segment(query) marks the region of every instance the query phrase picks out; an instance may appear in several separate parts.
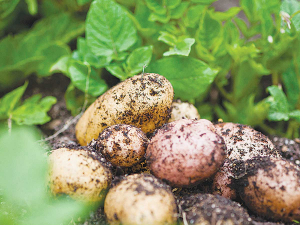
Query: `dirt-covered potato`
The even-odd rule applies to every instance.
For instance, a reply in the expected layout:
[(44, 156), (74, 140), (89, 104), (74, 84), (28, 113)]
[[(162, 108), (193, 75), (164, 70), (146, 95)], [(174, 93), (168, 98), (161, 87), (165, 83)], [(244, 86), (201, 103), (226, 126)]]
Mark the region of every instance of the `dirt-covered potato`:
[(126, 177), (110, 189), (105, 200), (104, 209), (107, 219), (110, 224), (135, 225), (160, 225), (175, 224), (177, 217), (176, 218), (177, 208), (175, 199), (169, 187), (152, 175), (148, 174), (134, 174)]
[(284, 159), (265, 157), (255, 157), (244, 162), (241, 160), (239, 165), (237, 162), (236, 173), (240, 173), (239, 177), (241, 177), (238, 181), (239, 192), (241, 197), (247, 206), (254, 212), (263, 217), (273, 220), (289, 221), (300, 220), (300, 168)]
[(120, 125), (115, 125), (105, 128), (96, 140), (95, 149), (100, 152), (104, 155), (106, 159), (116, 166), (126, 167), (130, 167), (139, 162), (143, 158), (149, 141), (145, 134), (142, 131), (142, 130), (134, 126), (125, 124), (118, 124)]
[(105, 158), (100, 156), (94, 152), (89, 151), (85, 149), (75, 149), (61, 148), (53, 151), (49, 157), (49, 187), (51, 192), (55, 195), (66, 194), (73, 198), (87, 202), (102, 202), (106, 196), (107, 190), (110, 185), (112, 178), (112, 174), (110, 169), (110, 165), (106, 162)]
[(200, 119), (200, 116), (197, 109), (193, 104), (186, 102), (177, 101), (172, 103), (171, 112), (171, 117), (168, 122), (172, 122), (177, 120), (185, 118), (188, 119)]
[(200, 119), (200, 120), (181, 119), (164, 125), (163, 127), (159, 129), (151, 140), (146, 151), (146, 156), (147, 162), (151, 171), (156, 177), (168, 181), (172, 186), (179, 187), (185, 187), (193, 185), (214, 175), (222, 164), (225, 158), (225, 145), (222, 137), (213, 132), (209, 121)]
[(170, 114), (170, 110), (173, 99), (174, 92), (171, 83), (164, 77), (160, 75), (151, 73), (142, 75), (138, 75), (128, 79), (118, 84), (99, 97), (85, 112), (76, 125), (76, 135), (78, 142), (82, 145), (88, 144), (92, 139), (96, 139), (98, 136), (106, 127), (117, 124), (130, 124), (142, 129), (143, 133), (150, 133), (168, 121)]
[(252, 220), (245, 209), (239, 204), (226, 198), (216, 195), (216, 196), (209, 194), (198, 194), (196, 195), (186, 196), (178, 201), (180, 212), (179, 212), (185, 224), (202, 225), (216, 225), (220, 224), (227, 225), (251, 225), (253, 224)]
[(226, 198), (233, 200), (236, 198), (236, 189), (234, 181), (235, 180), (234, 175), (231, 170), (231, 162), (229, 159), (225, 159), (225, 160), (224, 164), (220, 167), (219, 171), (215, 174), (214, 179), (213, 177), (212, 192), (213, 194), (217, 194)]
[(269, 156), (280, 157), (272, 142), (270, 141), (268, 137), (248, 126), (234, 123), (219, 123), (215, 125), (216, 131), (219, 135), (223, 137), (226, 144), (227, 150), (227, 157), (232, 160), (246, 160), (256, 156)]

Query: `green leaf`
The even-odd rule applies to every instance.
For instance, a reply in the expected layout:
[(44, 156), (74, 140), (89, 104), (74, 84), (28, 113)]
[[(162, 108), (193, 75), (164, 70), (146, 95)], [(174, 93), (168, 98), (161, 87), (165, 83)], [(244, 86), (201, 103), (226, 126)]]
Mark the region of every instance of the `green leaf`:
[(272, 121), (278, 121), (285, 120), (285, 121), (289, 120), (289, 107), (287, 99), (283, 91), (278, 87), (273, 85), (273, 86), (268, 87), (267, 89), (272, 97), (270, 100), (269, 98), (270, 108), (268, 116), (268, 119)]
[(300, 110), (293, 110), (295, 111), (291, 111), (289, 114), (289, 117), (295, 119), (299, 122), (300, 122)]
[(142, 71), (144, 67), (148, 66), (151, 60), (152, 56), (152, 54), (153, 46), (144, 46), (146, 47), (141, 47), (134, 50), (128, 57), (126, 61), (127, 67), (127, 68), (130, 72), (131, 75), (133, 75), (137, 74)]
[(70, 56), (65, 56), (61, 57), (58, 61), (57, 59), (57, 62), (52, 65), (49, 72), (51, 73), (60, 72), (68, 76), (68, 63), (70, 59)]
[(170, 22), (168, 21), (172, 18), (171, 17), (170, 15), (162, 14), (164, 15), (153, 13), (151, 13), (149, 17), (149, 21), (156, 22), (156, 21), (158, 22), (165, 23), (163, 24)]
[(57, 102), (55, 97), (50, 96), (44, 97), (46, 98), (41, 99), (41, 95), (37, 94), (25, 100), (22, 105), (15, 109), (12, 113), (12, 120), (13, 120), (19, 125), (40, 125), (50, 121), (51, 119), (47, 114), (47, 113), (56, 102)]
[(162, 0), (145, 0), (146, 3), (149, 9), (150, 9), (156, 13), (158, 14), (162, 14), (161, 15), (166, 13), (167, 11), (163, 4)]
[(191, 2), (195, 3), (206, 4), (207, 4), (207, 5), (212, 3), (218, 0), (191, 0)]
[(32, 29), (27, 33), (22, 35), (18, 35), (14, 37), (8, 37), (0, 41), (0, 71), (1, 75), (0, 84), (0, 91), (8, 89), (12, 87), (17, 83), (25, 79), (29, 75), (34, 72), (37, 72), (40, 63), (44, 60), (48, 61), (48, 55), (44, 55), (43, 52), (47, 47), (55, 44), (60, 45), (68, 42), (75, 37), (83, 33), (84, 29), (84, 24), (67, 14), (57, 14), (57, 15), (45, 18), (36, 23)]
[(9, 118), (10, 115), (17, 104), (20, 100), (26, 89), (28, 85), (28, 82), (24, 82), (26, 83), (22, 86), (10, 92), (0, 99), (0, 119), (5, 119)]
[[(281, 5), (280, 10), (290, 15), (291, 16), (295, 13), (299, 11), (300, 9), (300, 5), (299, 1), (295, 0), (283, 0)], [(295, 15), (294, 15), (291, 21), (294, 25), (297, 31), (299, 31), (300, 29), (300, 15), (299, 13)]]
[(160, 41), (162, 41), (167, 44), (171, 46), (175, 46), (177, 41), (177, 38), (173, 35), (167, 32), (163, 31), (162, 32), (161, 30), (160, 35), (157, 40)]
[(106, 69), (107, 70), (113, 75), (121, 80), (123, 80), (127, 79), (128, 75), (126, 74), (121, 66), (117, 64), (111, 64), (105, 67)]
[(47, 163), (46, 158), (37, 141), (40, 136), (36, 129), (14, 126), (10, 135), (7, 129), (1, 127), (0, 132), (0, 143), (2, 147), (0, 153), (0, 171), (1, 169), (0, 178), (1, 182), (0, 186), (7, 200), (15, 203), (26, 202), (28, 205), (35, 204), (40, 201), (40, 198), (44, 198), (46, 194), (45, 178), (46, 176)]
[(221, 31), (221, 23), (218, 21), (212, 18), (210, 14), (207, 12), (206, 12), (204, 17), (201, 22), (196, 34), (196, 41), (198, 42), (204, 47), (208, 49), (210, 49), (219, 37), (219, 35)]
[(173, 9), (171, 9), (170, 14), (171, 18), (174, 19), (179, 19), (183, 16), (189, 5), (189, 2), (182, 2), (180, 5)]
[(86, 25), (86, 36), (88, 45), (96, 56), (103, 56), (110, 57), (113, 55), (118, 55), (119, 52), (125, 51), (131, 47), (137, 40), (136, 30), (131, 20), (128, 16), (125, 10), (118, 4), (111, 0), (95, 0), (91, 5), (90, 9), (87, 16)]
[(193, 38), (186, 38), (182, 40), (177, 42), (175, 46), (173, 47), (168, 51), (163, 54), (165, 56), (175, 55), (179, 55), (188, 56), (191, 50), (192, 45), (195, 43), (195, 39)]
[(104, 80), (102, 80), (95, 70), (89, 66), (82, 63), (78, 61), (71, 61), (68, 68), (68, 73), (71, 80), (75, 87), (84, 92), (87, 91), (87, 93), (93, 96), (99, 96), (104, 93), (107, 89), (107, 85)]
[(241, 8), (239, 7), (231, 7), (230, 9), (225, 12), (214, 12), (212, 15), (214, 18), (220, 21), (223, 21), (228, 20), (234, 17), (240, 12)]
[(228, 52), (231, 56), (236, 62), (241, 62), (250, 58), (254, 58), (257, 57), (258, 53), (260, 52), (253, 43), (252, 44), (248, 46), (232, 45), (228, 46), (227, 51), (228, 49)]
[(197, 6), (193, 6), (189, 7), (188, 11), (187, 12), (183, 18), (184, 22), (187, 27), (195, 28), (198, 24), (200, 20), (202, 12), (206, 9), (206, 6), (204, 5), (195, 5)]
[(166, 4), (169, 9), (173, 9), (179, 6), (181, 2), (181, 0), (166, 0)]
[(172, 83), (174, 90), (175, 94), (175, 98), (179, 98), (183, 100), (189, 100), (194, 99), (205, 92), (210, 85), (213, 81), (218, 71), (210, 68), (207, 64), (201, 61), (190, 57), (176, 56), (171, 57), (163, 58), (150, 65), (148, 71), (160, 74), (164, 76)]
[(86, 62), (91, 65), (97, 68), (101, 68), (107, 65), (111, 62), (112, 58), (111, 57), (101, 56), (97, 56), (92, 52), (90, 48), (87, 44), (86, 39), (79, 37), (77, 40), (77, 49), (79, 57), (79, 58), (82, 62)]
[(43, 76), (47, 76), (51, 74), (51, 68), (60, 58), (64, 57), (69, 56), (71, 52), (69, 47), (65, 44), (52, 44), (54, 45), (50, 45), (45, 48), (41, 50), (41, 54), (45, 56), (43, 60), (39, 63), (37, 71), (38, 75)]
[(77, 0), (78, 5), (82, 6), (83, 5), (84, 5), (93, 1), (94, 0)]
[(287, 95), (290, 110), (295, 108), (300, 96), (300, 90), (298, 78), (295, 70), (294, 67), (290, 67), (289, 69), (282, 74), (282, 77)]
[(3, 19), (12, 13), (20, 1), (21, 0), (12, 0), (8, 1), (1, 1), (0, 4), (0, 20)]

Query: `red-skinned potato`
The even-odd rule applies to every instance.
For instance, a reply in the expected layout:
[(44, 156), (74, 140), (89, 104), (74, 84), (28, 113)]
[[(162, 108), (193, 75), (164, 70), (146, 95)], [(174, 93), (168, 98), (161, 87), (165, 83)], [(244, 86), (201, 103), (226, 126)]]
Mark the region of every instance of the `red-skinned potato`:
[(255, 157), (244, 162), (237, 163), (235, 174), (241, 178), (238, 181), (238, 189), (241, 197), (245, 203), (252, 211), (261, 216), (269, 219), (290, 222), (294, 220), (300, 220), (300, 169), (292, 163), (280, 158), (260, 157)]
[(175, 225), (177, 218), (177, 208), (175, 199), (169, 187), (160, 180), (149, 174), (134, 174), (126, 177), (110, 189), (105, 200), (104, 211), (109, 224), (136, 225)]
[(55, 195), (66, 194), (75, 199), (87, 202), (98, 202), (103, 203), (106, 194), (112, 180), (111, 165), (106, 162), (105, 158), (93, 152), (86, 149), (65, 148), (61, 148), (52, 151), (49, 157), (49, 187), (52, 194)]
[(196, 120), (182, 119), (164, 125), (163, 127), (159, 129), (151, 140), (146, 151), (146, 155), (147, 162), (151, 171), (156, 177), (168, 181), (172, 186), (179, 187), (185, 187), (193, 185), (214, 175), (222, 164), (225, 158), (225, 145), (223, 139), (213, 131), (213, 126), (208, 120)]
[(171, 83), (164, 77), (158, 74), (150, 73), (145, 73), (145, 74), (132, 77), (118, 84), (110, 89), (102, 95), (87, 109), (78, 122), (75, 129), (76, 133), (76, 137), (80, 145), (86, 145), (94, 139), (96, 139), (99, 135), (106, 127), (118, 124), (126, 124), (133, 125), (141, 129), (145, 133), (152, 133), (157, 128), (161, 126), (168, 121), (170, 114), (170, 110), (173, 99), (174, 92)]
[(125, 124), (118, 124), (120, 125), (115, 125), (105, 128), (103, 131), (95, 141), (95, 149), (104, 155), (105, 158), (109, 161), (115, 166), (130, 167), (139, 162), (143, 158), (149, 141), (145, 134), (142, 131), (142, 130), (134, 126)]
[(233, 200), (236, 198), (236, 189), (234, 181), (235, 180), (234, 175), (231, 170), (231, 162), (229, 159), (225, 159), (225, 161), (223, 165), (221, 166), (219, 170), (215, 175), (213, 179), (212, 190), (213, 190), (213, 194), (217, 194), (223, 197)]

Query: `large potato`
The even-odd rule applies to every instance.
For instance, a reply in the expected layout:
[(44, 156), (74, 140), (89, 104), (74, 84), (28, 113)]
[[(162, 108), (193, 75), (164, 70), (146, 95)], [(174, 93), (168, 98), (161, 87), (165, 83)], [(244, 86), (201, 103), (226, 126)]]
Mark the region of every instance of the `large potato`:
[(148, 133), (152, 132), (157, 128), (161, 126), (168, 121), (174, 93), (171, 83), (164, 77), (158, 74), (148, 73), (150, 74), (138, 75), (124, 81), (115, 86), (99, 97), (85, 112), (76, 125), (76, 135), (78, 142), (82, 145), (88, 144), (92, 139), (96, 139), (103, 129), (109, 126), (117, 124), (128, 124), (141, 128), (144, 133)]
[(179, 187), (190, 186), (206, 179), (214, 175), (222, 164), (225, 158), (225, 145), (223, 139), (213, 131), (214, 129), (212, 124), (207, 120), (198, 120), (182, 119), (167, 124), (158, 130), (155, 135), (151, 140), (146, 151), (146, 156), (147, 162), (152, 173), (161, 179), (165, 179), (173, 186)]
[(238, 176), (242, 177), (238, 181), (239, 192), (241, 197), (247, 206), (254, 212), (263, 217), (273, 220), (289, 221), (300, 220), (300, 168), (284, 159), (265, 157), (254, 157), (254, 158), (237, 165), (237, 172), (242, 173)]
[(87, 202), (103, 202), (112, 179), (112, 175), (109, 164), (104, 161), (106, 160), (95, 153), (84, 149), (75, 149), (61, 148), (53, 151), (49, 157), (49, 187), (52, 194), (55, 195), (66, 194), (75, 199)]
[(136, 225), (161, 225), (176, 224), (176, 218), (177, 209), (175, 199), (169, 187), (161, 181), (152, 175), (146, 174), (133, 174), (135, 175), (130, 175), (110, 189), (105, 200), (104, 209), (109, 224)]

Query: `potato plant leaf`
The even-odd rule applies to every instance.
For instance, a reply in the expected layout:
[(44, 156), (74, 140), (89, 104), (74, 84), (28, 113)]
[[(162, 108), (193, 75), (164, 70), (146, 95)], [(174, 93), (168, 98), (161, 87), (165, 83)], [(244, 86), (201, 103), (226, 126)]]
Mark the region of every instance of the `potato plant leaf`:
[[(291, 21), (295, 27), (298, 32), (300, 29), (300, 14), (298, 13), (297, 13), (300, 9), (300, 2), (296, 0), (283, 0), (281, 5), (280, 10), (286, 13), (290, 16), (292, 16), (295, 12), (296, 14), (292, 17)], [(284, 26), (287, 28), (288, 28), (288, 26)], [(290, 21), (285, 21), (288, 22)]]
[(56, 102), (57, 101), (55, 97), (49, 96), (43, 98), (43, 100), (41, 94), (37, 94), (27, 99), (23, 102), (21, 106), (17, 107), (11, 114), (13, 122), (14, 121), (19, 125), (36, 125), (43, 124), (50, 121), (51, 118), (47, 115), (47, 113)]
[(9, 118), (10, 115), (13, 110), (17, 104), (20, 100), (26, 89), (28, 85), (28, 82), (25, 82), (25, 83), (23, 86), (19, 87), (8, 93), (3, 97), (0, 100), (0, 120)]
[(111, 0), (95, 0), (91, 5), (90, 9), (87, 16), (86, 25), (86, 33), (87, 43), (90, 47), (93, 53), (97, 56), (101, 56), (112, 57), (113, 54), (117, 56), (119, 52), (125, 51), (131, 47), (137, 40), (137, 35), (136, 30), (131, 20), (128, 16), (125, 10), (118, 4)]
[(134, 75), (137, 74), (143, 70), (143, 67), (148, 66), (151, 60), (152, 56), (152, 54), (153, 46), (146, 46), (138, 48), (137, 48), (134, 50), (132, 52), (128, 57), (126, 61), (127, 68), (129, 71), (130, 75)]
[(149, 68), (146, 68), (147, 71), (152, 72), (158, 73), (164, 76), (172, 83), (174, 90), (175, 94), (175, 98), (179, 98), (183, 100), (191, 100), (195, 98), (204, 93), (213, 81), (218, 71), (209, 67), (206, 63), (197, 59), (189, 57), (177, 56), (171, 56), (159, 60), (152, 64), (150, 64)]
[(205, 5), (197, 5), (189, 7), (187, 11), (183, 17), (183, 20), (186, 26), (189, 27), (193, 28), (196, 27), (196, 26), (200, 20), (201, 16), (201, 14), (205, 9), (206, 8)]
[(79, 61), (74, 60), (69, 63), (68, 70), (68, 74), (74, 86), (84, 92), (87, 91), (87, 93), (93, 96), (98, 96), (104, 93), (107, 89), (107, 85), (104, 80), (100, 78), (99, 74), (96, 71), (96, 70), (85, 64)]
[(178, 55), (188, 56), (191, 50), (192, 45), (195, 43), (195, 39), (193, 38), (186, 38), (182, 40), (176, 42), (175, 46), (170, 48), (169, 51), (165, 52), (163, 55), (163, 56)]
[(268, 119), (272, 121), (278, 121), (285, 120), (285, 121), (289, 120), (289, 107), (287, 99), (284, 93), (279, 87), (275, 86), (271, 86), (267, 88), (267, 89), (272, 97), (272, 98), (269, 99), (270, 107), (269, 113), (268, 115)]

